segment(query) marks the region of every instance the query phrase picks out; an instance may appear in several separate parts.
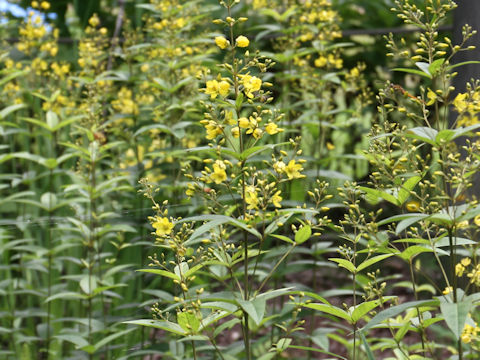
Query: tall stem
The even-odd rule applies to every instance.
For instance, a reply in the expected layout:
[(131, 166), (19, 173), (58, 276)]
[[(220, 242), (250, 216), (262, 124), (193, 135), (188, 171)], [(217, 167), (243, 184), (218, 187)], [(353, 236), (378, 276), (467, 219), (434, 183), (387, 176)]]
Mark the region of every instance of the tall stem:
[[(51, 297), (52, 281), (52, 228), (53, 224), (51, 207), (52, 209), (53, 181), (53, 171), (54, 170), (50, 169), (49, 176), (49, 198), (48, 221), (47, 244), (48, 255), (47, 284), (47, 298)], [(46, 357), (48, 360), (50, 351), (51, 333), (51, 301), (47, 301), (47, 322), (46, 345)]]

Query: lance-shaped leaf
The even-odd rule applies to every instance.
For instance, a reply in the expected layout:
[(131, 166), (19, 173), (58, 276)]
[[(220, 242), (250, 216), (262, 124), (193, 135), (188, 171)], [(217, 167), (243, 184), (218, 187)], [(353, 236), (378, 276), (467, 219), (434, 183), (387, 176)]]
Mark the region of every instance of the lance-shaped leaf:
[(462, 301), (457, 303), (443, 302), (440, 303), (440, 310), (449, 328), (453, 333), (458, 340), (461, 335), (463, 330), (469, 313), (472, 306), (472, 301)]
[(188, 334), (184, 330), (180, 325), (169, 321), (160, 320), (144, 319), (128, 321), (122, 323), (156, 328), (164, 330), (171, 333), (184, 336)]

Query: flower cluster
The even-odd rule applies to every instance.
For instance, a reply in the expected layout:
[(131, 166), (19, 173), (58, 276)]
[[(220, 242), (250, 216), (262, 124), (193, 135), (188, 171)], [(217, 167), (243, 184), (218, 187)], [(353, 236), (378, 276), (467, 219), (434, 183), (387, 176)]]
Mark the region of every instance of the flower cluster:
[(480, 327), (478, 327), (477, 323), (474, 323), (474, 325), (466, 324), (465, 325), (460, 338), (462, 342), (467, 344), (472, 342), (472, 340), (477, 338), (480, 333)]
[(453, 106), (458, 114), (457, 123), (458, 127), (462, 126), (466, 127), (478, 123), (478, 116), (480, 113), (480, 88), (478, 82), (472, 85), (468, 85), (467, 92), (463, 93), (459, 93), (455, 98), (453, 102)]
[(100, 20), (97, 14), (93, 14), (91, 18), (89, 19), (87, 28), (85, 30), (85, 35), (80, 42), (78, 48), (79, 54), (78, 65), (86, 72), (100, 73), (104, 68), (100, 65), (106, 53), (109, 41), (107, 36), (109, 31), (104, 27), (100, 27)]

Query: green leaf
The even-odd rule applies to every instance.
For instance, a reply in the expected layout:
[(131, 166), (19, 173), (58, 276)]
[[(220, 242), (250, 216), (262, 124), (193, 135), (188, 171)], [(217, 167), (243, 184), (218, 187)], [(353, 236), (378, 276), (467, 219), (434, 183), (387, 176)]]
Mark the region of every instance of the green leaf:
[(424, 73), (430, 78), (432, 78), (432, 75), (429, 70), (430, 66), (430, 64), (426, 62), (416, 62), (415, 65)]
[(177, 321), (178, 323), (185, 332), (195, 334), (198, 330), (200, 326), (200, 322), (196, 315), (192, 312), (184, 311), (185, 312), (181, 312), (177, 313)]
[(340, 258), (329, 258), (330, 261), (333, 261), (339, 264), (339, 266), (344, 268), (348, 270), (349, 272), (353, 274), (357, 272), (357, 270), (353, 263), (348, 260)]
[(356, 268), (356, 272), (359, 272), (368, 267), (380, 261), (389, 257), (393, 256), (395, 254), (381, 254), (383, 255), (378, 255), (371, 258), (363, 262)]
[(59, 123), (58, 115), (54, 112), (50, 110), (49, 110), (46, 115), (46, 120), (47, 126), (48, 126), (50, 131), (53, 131), (53, 127), (54, 129)]
[(445, 213), (438, 213), (430, 216), (426, 219), (436, 224), (447, 226), (449, 226), (453, 225), (454, 221), (454, 219), (449, 214)]
[(277, 145), (278, 144), (265, 144), (267, 145), (255, 146), (247, 149), (242, 152), (239, 157), (240, 160), (246, 160), (266, 150), (270, 150), (274, 149)]
[(303, 243), (308, 240), (311, 236), (312, 233), (311, 228), (309, 225), (304, 225), (296, 232), (295, 237), (295, 242), (299, 245)]
[(238, 299), (237, 300), (238, 305), (243, 309), (256, 324), (257, 326), (260, 325), (265, 313), (266, 303), (265, 299), (259, 298), (250, 301), (246, 300)]
[(439, 300), (421, 300), (419, 301), (414, 301), (405, 303), (387, 308), (387, 309), (380, 312), (371, 319), (366, 326), (359, 330), (364, 332), (377, 325), (388, 319), (390, 319), (409, 309), (416, 307), (424, 306), (437, 305)]
[(439, 131), (435, 139), (435, 142), (440, 145), (441, 145), (450, 141), (451, 141), (455, 133), (455, 131), (451, 129), (445, 129)]
[(141, 272), (142, 272), (155, 274), (170, 278), (174, 280), (180, 281), (181, 280), (179, 276), (174, 273), (167, 271), (159, 269), (141, 269), (136, 271)]
[(259, 295), (256, 296), (256, 299), (262, 299), (267, 301), (269, 300), (277, 297), (295, 293), (295, 292), (291, 290), (294, 289), (290, 287), (288, 288), (284, 288), (268, 291)]
[(416, 245), (414, 245), (409, 247), (400, 254), (399, 255), (400, 257), (406, 261), (409, 261), (419, 254), (427, 252), (433, 252), (433, 250), (424, 246)]
[(237, 110), (240, 110), (242, 106), (244, 97), (242, 92), (238, 92), (240, 93), (238, 94), (235, 102), (235, 107), (236, 105)]
[(431, 79), (431, 75), (427, 74), (424, 72), (416, 69), (406, 68), (393, 68), (392, 71), (403, 72), (418, 75)]
[(129, 333), (135, 330), (134, 328), (130, 328), (132, 329), (127, 329), (122, 331), (118, 331), (104, 338), (98, 342), (94, 345), (95, 351), (97, 351), (109, 343), (118, 338), (124, 336)]
[(79, 284), (84, 293), (88, 295), (92, 295), (94, 291), (97, 287), (97, 280), (96, 276), (90, 276), (86, 275), (80, 280)]
[(162, 124), (152, 124), (154, 125), (143, 126), (136, 131), (133, 136), (136, 137), (148, 131), (153, 130), (159, 130), (162, 132), (170, 134), (173, 134), (171, 129), (168, 127)]
[(78, 350), (78, 348), (82, 348), (89, 345), (89, 342), (83, 337), (79, 335), (71, 334), (61, 334), (63, 335), (58, 335), (53, 337), (59, 340), (66, 341), (73, 343), (76, 347)]
[(282, 235), (271, 234), (271, 236), (283, 241), (284, 241), (291, 244), (295, 244), (295, 242), (293, 240), (286, 236)]
[(201, 307), (202, 308), (220, 310), (222, 310), (232, 314), (238, 310), (238, 306), (231, 302), (223, 301), (213, 301), (211, 302), (202, 302)]
[(26, 105), (24, 104), (13, 104), (15, 105), (11, 105), (5, 108), (0, 111), (0, 120), (1, 120), (5, 118), (10, 114), (21, 109), (26, 107)]
[(340, 355), (326, 351), (325, 350), (311, 347), (295, 345), (290, 345), (290, 348), (293, 349), (303, 350), (309, 352), (311, 351), (321, 353), (326, 354), (335, 358), (343, 360), (348, 360), (348, 359)]
[(365, 348), (365, 351), (367, 355), (367, 359), (370, 360), (375, 360), (375, 358), (371, 349), (367, 341), (363, 332), (359, 332), (360, 337)]
[(440, 310), (449, 328), (453, 333), (458, 340), (461, 335), (471, 308), (472, 308), (472, 301), (462, 301), (457, 303), (443, 302), (440, 303)]
[(290, 338), (282, 338), (280, 339), (279, 339), (276, 345), (276, 349), (278, 354), (282, 353), (283, 351), (287, 350), (292, 341), (292, 339)]
[(397, 225), (396, 230), (396, 234), (399, 234), (407, 228), (421, 220), (428, 218), (428, 215), (424, 214), (412, 214), (410, 215), (415, 215), (400, 221)]
[(349, 322), (350, 323), (352, 323), (352, 319), (350, 315), (344, 310), (340, 308), (334, 306), (330, 304), (309, 303), (311, 304), (304, 304), (301, 306), (305, 307), (335, 316), (343, 319)]
[(425, 218), (429, 216), (430, 215), (419, 213), (411, 213), (409, 214), (404, 214), (392, 216), (382, 220), (378, 223), (379, 226), (402, 220), (409, 219), (414, 219), (412, 218), (418, 219), (415, 221), (418, 221)]
[(445, 59), (443, 58), (441, 58), (434, 61), (429, 65), (428, 70), (430, 74), (435, 75), (440, 70), (441, 66), (445, 63)]
[(277, 356), (277, 354), (273, 352), (269, 352), (264, 354), (256, 360), (270, 360)]
[(399, 206), (402, 204), (399, 204), (398, 200), (392, 195), (384, 191), (379, 190), (365, 187), (362, 187), (362, 186), (358, 188), (363, 191), (369, 196), (373, 199), (377, 199), (380, 198), (389, 202), (395, 205)]
[(352, 323), (356, 323), (367, 314), (372, 310), (381, 304), (380, 300), (372, 300), (374, 301), (370, 301), (364, 302), (356, 306), (352, 313)]
[[(15, 78), (20, 76), (28, 74), (31, 70), (30, 69), (28, 70), (14, 71), (2, 79), (0, 81), (0, 86), (2, 86)], [(1, 116), (0, 118), (1, 120)]]
[[(222, 224), (229, 223), (234, 226), (244, 230), (250, 233), (261, 240), (262, 235), (255, 229), (249, 227), (244, 223), (234, 218), (223, 215), (203, 215), (201, 216), (196, 216), (183, 219), (177, 222), (178, 223), (188, 222), (203, 221), (216, 221), (213, 227), (216, 227)], [(204, 233), (211, 229), (207, 227), (202, 230), (201, 234), (198, 228), (187, 241), (187, 242), (191, 241), (196, 238), (200, 237)], [(204, 229), (209, 229), (205, 231)]]
[(478, 123), (464, 128), (462, 127), (455, 129), (451, 130), (455, 133), (454, 134), (450, 140), (454, 140), (461, 136), (462, 136), (474, 130), (476, 130), (480, 128), (480, 123)]
[(169, 321), (159, 320), (143, 319), (138, 320), (128, 321), (122, 323), (156, 328), (164, 330), (168, 332), (184, 336), (188, 334), (183, 330), (181, 326), (175, 323)]
[(434, 146), (437, 145), (436, 140), (437, 134), (438, 136), (438, 131), (432, 128), (426, 127), (417, 127), (408, 130), (406, 136), (412, 138), (420, 140), (425, 142)]
[(404, 202), (409, 198), (410, 194), (410, 193), (415, 187), (421, 179), (421, 177), (419, 176), (414, 176), (405, 181), (405, 182), (401, 187), (401, 188), (398, 193), (397, 199), (399, 203), (399, 205), (403, 205)]
[(466, 62), (462, 62), (452, 65), (448, 66), (448, 68), (447, 68), (449, 71), (455, 68), (466, 65), (473, 64), (480, 64), (480, 61), (464, 61)]
[(43, 206), (49, 212), (53, 210), (57, 204), (57, 198), (55, 194), (54, 193), (46, 192), (41, 196), (40, 201)]
[(73, 292), (61, 292), (46, 298), (45, 301), (46, 303), (57, 299), (67, 300), (80, 299), (84, 299), (88, 298), (86, 296), (79, 293)]

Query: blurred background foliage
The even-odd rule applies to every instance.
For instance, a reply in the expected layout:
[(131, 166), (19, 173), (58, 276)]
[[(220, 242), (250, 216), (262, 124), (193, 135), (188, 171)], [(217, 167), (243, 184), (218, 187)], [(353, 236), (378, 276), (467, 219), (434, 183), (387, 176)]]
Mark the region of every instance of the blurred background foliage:
[[(32, 10), (32, 1), (4, 1), (0, 24), (0, 91), (0, 216), (0, 273), (0, 358), (23, 359), (139, 358), (154, 354), (180, 359), (186, 357), (183, 343), (165, 341), (164, 332), (127, 327), (121, 322), (148, 316), (154, 303), (171, 304), (176, 293), (172, 285), (157, 277), (141, 275), (133, 270), (146, 267), (156, 252), (148, 219), (153, 213), (150, 203), (138, 194), (140, 179), (146, 177), (156, 186), (159, 202), (168, 199), (168, 213), (179, 218), (208, 212), (202, 197), (187, 198), (188, 183), (183, 176), (186, 168), (199, 173), (210, 154), (201, 121), (204, 116), (206, 97), (199, 91), (225, 57), (214, 47), (213, 38), (223, 34), (210, 23), (223, 13), (216, 0), (191, 1), (56, 0)], [(252, 52), (257, 51), (277, 62), (264, 79), (273, 83), (271, 106), (284, 114), (281, 125), (286, 131), (275, 136), (278, 144), (301, 134), (306, 178), (295, 180), (285, 188), (284, 204), (293, 208), (309, 201), (305, 191), (313, 188), (317, 178), (330, 182), (328, 191), (336, 196), (327, 207), (333, 220), (341, 219), (345, 211), (336, 190), (345, 180), (365, 183), (371, 171), (363, 153), (368, 147), (367, 135), (377, 114), (375, 95), (387, 80), (404, 85), (406, 89), (418, 89), (419, 80), (415, 76), (389, 72), (389, 68), (403, 66), (403, 60), (386, 58), (384, 35), (391, 31), (405, 37), (405, 47), (414, 47), (419, 35), (402, 25), (388, 0), (332, 0), (333, 15), (310, 25), (318, 39), (309, 38), (301, 26), (309, 17), (303, 1), (253, 0), (241, 4), (233, 14), (250, 18), (239, 29), (250, 38)], [(277, 284), (297, 284), (300, 288), (335, 298), (352, 292), (350, 287), (338, 288), (338, 272), (326, 258), (336, 251), (331, 231), (317, 243), (296, 248), (290, 266), (281, 266), (272, 280)], [(352, 345), (325, 333), (315, 333), (311, 324), (309, 337), (299, 339), (328, 351), (329, 341), (337, 343), (337, 350), (347, 355)], [(316, 273), (321, 266), (329, 281), (312, 280), (299, 285), (299, 272)], [(283, 246), (273, 241), (266, 267), (282, 256)], [(45, 21), (29, 21), (29, 11), (42, 15)], [(367, 285), (369, 278), (359, 275), (361, 285)], [(261, 155), (255, 161), (269, 160)], [(223, 343), (235, 342), (227, 337)]]

